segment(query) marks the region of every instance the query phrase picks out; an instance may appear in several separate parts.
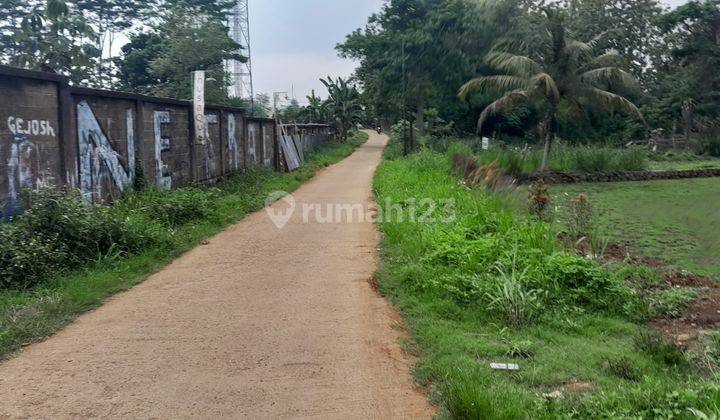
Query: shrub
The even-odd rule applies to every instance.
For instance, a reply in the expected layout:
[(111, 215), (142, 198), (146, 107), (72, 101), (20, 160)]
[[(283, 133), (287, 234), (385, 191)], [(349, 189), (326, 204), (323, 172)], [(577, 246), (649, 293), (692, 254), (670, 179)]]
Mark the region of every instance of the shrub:
[(527, 155), (521, 152), (512, 150), (501, 154), (500, 159), (500, 166), (510, 175), (516, 178), (522, 175), (525, 169), (526, 165), (526, 161)]
[(670, 366), (684, 366), (687, 362), (683, 349), (665, 340), (658, 334), (651, 332), (642, 332), (635, 340), (636, 347), (660, 363)]
[(142, 213), (128, 211), (127, 207), (119, 206), (110, 207), (83, 205), (77, 192), (68, 192), (52, 187), (28, 195), (26, 200), (29, 207), (11, 224), (0, 224), (0, 288), (23, 289), (35, 286), (55, 276), (61, 271), (74, 268), (114, 255), (123, 255), (153, 248), (169, 240), (167, 229)]
[(720, 332), (716, 331), (708, 336), (707, 347), (707, 353), (716, 363), (720, 363)]
[(704, 154), (715, 157), (720, 157), (720, 138), (709, 138), (705, 139), (701, 142), (700, 149), (701, 147), (701, 153)]
[[(550, 168), (557, 171), (576, 172), (642, 171), (647, 170), (649, 161), (647, 151), (641, 148), (618, 148), (598, 146), (569, 146), (560, 142), (551, 156)], [(494, 148), (488, 151), (478, 151), (477, 156), (478, 160), (481, 165), (497, 162), (503, 171), (516, 178), (522, 175), (538, 172), (542, 161), (542, 151), (514, 148), (506, 149)], [(457, 141), (455, 144), (464, 144)]]
[(573, 148), (571, 154), (571, 170), (582, 172), (596, 172), (607, 171), (611, 169), (612, 156), (610, 150), (605, 148), (583, 147)]
[(98, 233), (104, 228), (94, 217), (93, 208), (82, 204), (78, 192), (66, 192), (60, 189), (52, 188), (46, 188), (28, 195), (27, 201), (29, 206), (23, 214), (16, 218), (15, 223), (17, 229), (27, 237), (43, 238), (37, 240), (42, 242), (47, 241), (53, 244), (55, 252), (62, 254), (69, 260), (64, 265), (76, 264), (94, 258), (98, 252), (96, 240)]
[(607, 359), (604, 363), (604, 368), (611, 374), (625, 380), (636, 382), (640, 381), (642, 377), (642, 374), (640, 370), (631, 360), (626, 357), (621, 357), (617, 358), (613, 358)]
[(129, 194), (122, 202), (120, 206), (131, 212), (140, 212), (168, 227), (178, 227), (184, 225), (193, 220), (203, 219), (215, 209), (217, 191), (195, 188), (185, 188), (172, 191), (146, 190), (141, 192)]
[(537, 316), (542, 306), (544, 298), (545, 292), (541, 290), (529, 289), (525, 286), (527, 270), (519, 271), (515, 263), (508, 271), (499, 266), (496, 268), (499, 274), (499, 283), (495, 289), (487, 294), (489, 301), (489, 307), (504, 314), (508, 323), (514, 326), (522, 326)]
[(563, 402), (563, 414), (555, 417), (572, 418), (589, 418), (667, 419), (688, 419), (703, 418), (702, 415), (717, 413), (719, 408), (718, 403), (720, 399), (720, 386), (710, 382), (691, 383), (685, 388), (675, 388), (665, 381), (646, 379), (640, 383), (632, 384), (611, 392), (601, 392), (590, 398), (582, 400), (572, 399)]
[(613, 268), (612, 273), (620, 281), (627, 282), (635, 287), (643, 289), (654, 288), (660, 286), (663, 281), (662, 272), (657, 268), (644, 265), (626, 264), (621, 264)]
[(637, 148), (632, 148), (628, 149), (619, 149), (615, 156), (614, 166), (617, 171), (643, 171), (648, 169), (648, 162), (646, 154), (644, 150)]
[(23, 289), (31, 287), (48, 278), (64, 266), (64, 262), (67, 258), (66, 251), (62, 249), (58, 249), (51, 239), (31, 234), (13, 225), (5, 224), (0, 224), (0, 289)]
[(648, 166), (647, 155), (643, 150), (638, 148), (622, 149), (605, 147), (587, 146), (583, 146), (566, 149), (566, 163), (558, 169), (581, 172), (635, 171), (639, 171), (646, 170)]
[(590, 203), (586, 194), (579, 194), (576, 198), (572, 199), (570, 203), (568, 215), (568, 222), (567, 224), (571, 232), (577, 235), (586, 234), (590, 232), (592, 226), (593, 210), (592, 204)]
[(528, 340), (523, 340), (521, 341), (507, 341), (508, 347), (506, 352), (506, 356), (512, 358), (519, 358), (528, 359), (534, 357), (537, 352), (536, 345), (532, 341)]
[(423, 257), (423, 262), (447, 266), (461, 267), (469, 271), (475, 271), (491, 266), (497, 259), (501, 249), (498, 239), (492, 236), (485, 236), (471, 237), (471, 232), (464, 229), (455, 229), (451, 230), (438, 232), (433, 238), (429, 254)]
[(552, 219), (551, 206), (551, 201), (549, 191), (549, 185), (543, 178), (530, 185), (530, 193), (528, 199), (528, 207), (530, 214), (539, 220), (548, 222)]
[(608, 272), (597, 266), (593, 261), (584, 259), (575, 255), (564, 253), (556, 253), (548, 258), (546, 265), (546, 276), (554, 287), (556, 296), (561, 300), (565, 300), (569, 303), (602, 311), (614, 312), (629, 315), (640, 305), (640, 300), (636, 291), (623, 282), (619, 281)]
[(681, 317), (685, 312), (690, 304), (697, 298), (698, 294), (696, 290), (688, 288), (674, 288), (666, 290), (659, 290), (652, 293), (649, 298), (651, 311), (651, 316), (667, 316), (673, 318)]
[(605, 256), (606, 250), (610, 243), (610, 238), (602, 234), (598, 229), (594, 229), (586, 234), (586, 235), (579, 240), (578, 245), (585, 243), (587, 247), (586, 252), (587, 257), (597, 262), (602, 262)]
[(172, 245), (173, 237), (173, 232), (169, 230), (159, 222), (139, 213), (127, 212), (120, 208), (111, 207), (98, 209), (98, 216), (105, 227), (105, 244), (102, 249), (114, 249), (123, 254), (133, 254), (162, 246)]

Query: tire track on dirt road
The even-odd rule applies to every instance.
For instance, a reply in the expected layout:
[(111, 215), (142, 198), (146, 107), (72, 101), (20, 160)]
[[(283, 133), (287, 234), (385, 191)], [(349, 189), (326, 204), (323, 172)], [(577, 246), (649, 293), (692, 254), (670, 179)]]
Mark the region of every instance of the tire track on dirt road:
[[(128, 292), (117, 295), (96, 311), (81, 316), (75, 323), (44, 342), (30, 346), (0, 366), (0, 417), (59, 418), (314, 418), (421, 418), (433, 415), (424, 395), (416, 390), (408, 372), (410, 363), (398, 346), (400, 317), (367, 284), (377, 264), (378, 231), (372, 223), (304, 224), (299, 210), (281, 231), (276, 228), (265, 211), (251, 215), (210, 240), (209, 244), (191, 251)], [(371, 181), (388, 138), (371, 133), (369, 141), (343, 162), (324, 170), (293, 194), (297, 204), (361, 203), (366, 207), (372, 200)], [(272, 207), (281, 210), (282, 202)]]

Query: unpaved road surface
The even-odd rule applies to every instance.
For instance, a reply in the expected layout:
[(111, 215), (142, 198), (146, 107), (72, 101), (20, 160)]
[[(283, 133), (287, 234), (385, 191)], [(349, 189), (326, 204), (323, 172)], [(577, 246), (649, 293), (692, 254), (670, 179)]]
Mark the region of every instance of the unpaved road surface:
[[(414, 388), (408, 369), (410, 363), (399, 349), (400, 319), (368, 283), (376, 265), (378, 234), (372, 223), (318, 223), (312, 218), (304, 224), (302, 211), (296, 211), (287, 226), (279, 231), (264, 211), (250, 216), (179, 259), (131, 291), (118, 295), (47, 341), (25, 348), (18, 356), (0, 365), (0, 418), (316, 418), (428, 418), (434, 414), (423, 395)], [(298, 207), (305, 203), (364, 203), (371, 201), (371, 181), (387, 138), (372, 134), (369, 142), (346, 160), (323, 171), (294, 194)], [(287, 204), (279, 203), (272, 207), (282, 211)]]

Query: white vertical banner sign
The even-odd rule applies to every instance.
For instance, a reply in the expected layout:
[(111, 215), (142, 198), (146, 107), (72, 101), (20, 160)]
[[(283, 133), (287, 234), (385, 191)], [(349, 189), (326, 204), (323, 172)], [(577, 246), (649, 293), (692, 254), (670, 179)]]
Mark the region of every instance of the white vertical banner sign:
[(483, 137), (482, 140), (482, 150), (484, 150), (486, 151), (490, 149), (490, 139), (486, 137)]
[(205, 116), (205, 71), (195, 71), (193, 74), (193, 114), (196, 143), (201, 144), (205, 144), (206, 123)]

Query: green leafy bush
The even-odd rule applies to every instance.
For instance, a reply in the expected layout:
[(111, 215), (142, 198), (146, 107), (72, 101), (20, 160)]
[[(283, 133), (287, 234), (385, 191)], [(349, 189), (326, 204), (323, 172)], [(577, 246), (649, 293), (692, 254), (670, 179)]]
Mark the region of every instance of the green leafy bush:
[(640, 370), (633, 361), (626, 357), (621, 357), (617, 358), (610, 358), (605, 361), (604, 367), (610, 374), (629, 381), (638, 382), (642, 378), (642, 374)]
[(560, 156), (555, 161), (561, 164), (555, 166), (551, 165), (555, 169), (567, 171), (586, 172), (590, 173), (595, 172), (622, 171), (639, 171), (646, 170), (648, 166), (646, 153), (642, 149), (633, 148), (625, 149), (605, 147), (587, 146), (570, 147), (564, 146), (557, 152)]
[(663, 279), (661, 271), (657, 268), (644, 265), (628, 264), (620, 264), (611, 268), (612, 274), (617, 277), (618, 281), (624, 281), (632, 285), (637, 288), (646, 289), (653, 288), (661, 286)]
[(550, 283), (554, 287), (555, 293), (561, 300), (565, 300), (572, 304), (593, 309), (623, 314), (631, 314), (640, 304), (640, 299), (636, 291), (623, 281), (619, 281), (606, 270), (602, 269), (593, 262), (572, 254), (564, 253), (556, 253), (548, 258), (546, 264), (546, 276)]
[(529, 359), (535, 356), (537, 352), (537, 345), (529, 340), (523, 340), (517, 341), (507, 340), (508, 349), (505, 353), (506, 357), (515, 358)]
[(635, 340), (635, 344), (638, 349), (644, 352), (658, 362), (668, 366), (683, 366), (687, 364), (687, 360), (684, 350), (672, 343), (667, 341), (657, 334), (652, 332), (642, 332)]
[[(112, 207), (84, 205), (76, 191), (69, 192), (53, 188), (47, 188), (28, 195), (26, 199), (28, 206), (25, 212), (16, 218), (13, 224), (0, 224), (0, 277), (0, 288), (25, 289), (44, 282), (61, 272), (112, 256), (135, 253), (169, 242), (172, 236), (165, 225), (206, 213), (197, 211), (197, 207), (205, 205), (207, 199), (196, 193), (186, 194), (181, 192), (166, 200), (159, 194), (152, 196), (159, 198), (155, 201), (137, 199), (149, 195), (140, 195)], [(158, 220), (152, 218), (159, 215)]]
[(9, 224), (0, 224), (0, 289), (24, 289), (35, 285), (48, 278), (63, 266), (68, 258), (64, 249), (59, 249), (52, 239), (35, 235)]
[(716, 363), (720, 363), (720, 331), (716, 331), (708, 337), (707, 344), (707, 349), (709, 356), (713, 358)]
[(489, 301), (489, 308), (503, 314), (509, 324), (515, 326), (521, 326), (526, 324), (536, 317), (542, 308), (543, 298), (545, 294), (543, 290), (529, 289), (519, 281), (511, 276), (503, 275), (495, 289), (487, 294)]
[(83, 205), (77, 192), (66, 192), (60, 189), (46, 188), (34, 193), (28, 193), (26, 200), (29, 206), (23, 214), (15, 219), (14, 223), (16, 228), (28, 237), (42, 238), (41, 241), (47, 241), (53, 244), (54, 251), (65, 256), (65, 265), (76, 264), (95, 258), (99, 250), (97, 238), (104, 228), (102, 222), (96, 219), (94, 209), (88, 206)]
[(715, 157), (720, 157), (720, 139), (716, 138), (711, 138), (709, 139), (704, 139), (701, 143), (700, 148), (701, 146), (701, 153), (707, 155)]
[(648, 169), (649, 165), (644, 149), (634, 148), (624, 149), (616, 150), (613, 164), (615, 170), (622, 171), (643, 171)]
[(140, 212), (168, 227), (179, 227), (193, 220), (202, 219), (214, 211), (218, 191), (198, 188), (185, 188), (171, 191), (162, 191), (151, 189), (129, 194), (119, 205), (130, 212)]
[(23, 214), (16, 218), (14, 224), (0, 224), (0, 288), (24, 289), (37, 285), (56, 275), (60, 271), (80, 266), (100, 259), (113, 253), (136, 252), (144, 247), (156, 245), (160, 240), (159, 235), (148, 235), (145, 222), (139, 227), (136, 219), (121, 216), (106, 209), (82, 204), (76, 192), (65, 192), (59, 189), (47, 188), (27, 195), (26, 200), (29, 206)]
[(574, 399), (563, 402), (558, 408), (567, 418), (616, 418), (649, 419), (696, 419), (701, 412), (711, 416), (720, 410), (720, 386), (714, 383), (702, 383), (692, 384), (685, 388), (676, 389), (660, 380), (650, 380), (646, 379), (635, 384), (623, 387), (623, 389), (610, 392), (601, 392), (589, 399), (583, 401)]
[(680, 317), (687, 309), (690, 304), (699, 296), (696, 290), (688, 288), (671, 288), (671, 289), (655, 291), (649, 296), (651, 313), (652, 316), (665, 316), (673, 318)]

